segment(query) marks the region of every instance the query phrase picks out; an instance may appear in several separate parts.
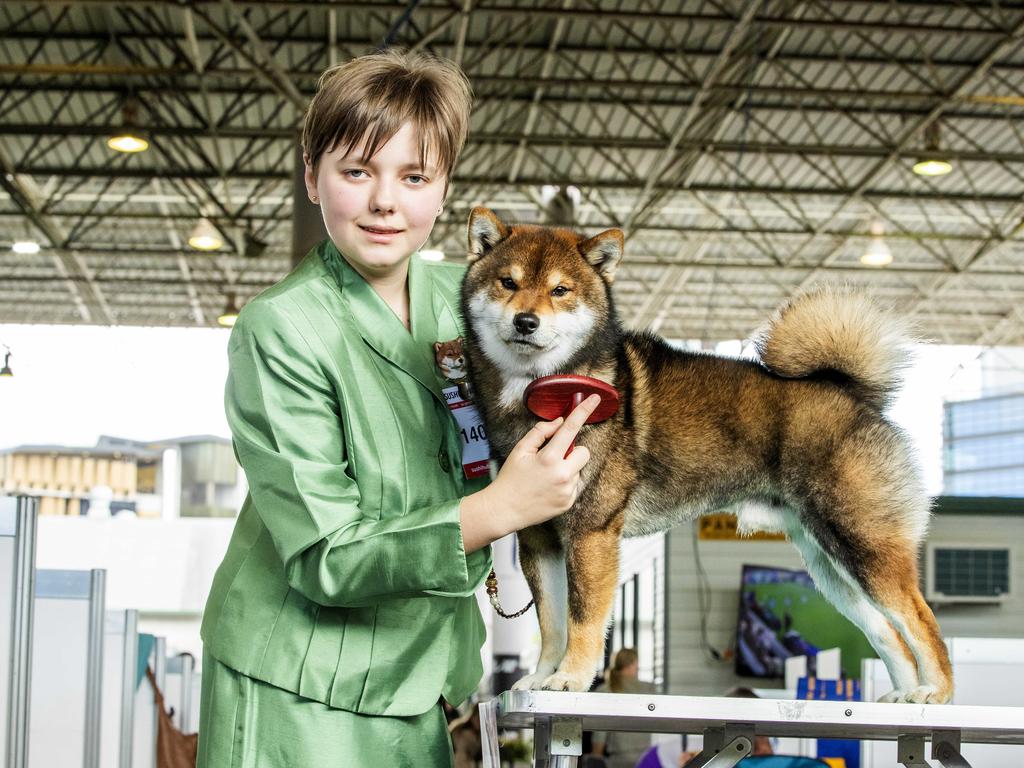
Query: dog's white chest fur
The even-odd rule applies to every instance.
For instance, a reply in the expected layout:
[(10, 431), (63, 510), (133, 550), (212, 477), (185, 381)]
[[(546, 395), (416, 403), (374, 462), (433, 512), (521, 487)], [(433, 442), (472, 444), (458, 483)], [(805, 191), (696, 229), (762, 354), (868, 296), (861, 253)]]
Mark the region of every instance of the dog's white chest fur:
[(531, 383), (532, 377), (512, 376), (505, 380), (504, 384), (499, 397), (500, 404), (504, 407), (513, 407), (523, 401), (524, 394), (526, 387)]

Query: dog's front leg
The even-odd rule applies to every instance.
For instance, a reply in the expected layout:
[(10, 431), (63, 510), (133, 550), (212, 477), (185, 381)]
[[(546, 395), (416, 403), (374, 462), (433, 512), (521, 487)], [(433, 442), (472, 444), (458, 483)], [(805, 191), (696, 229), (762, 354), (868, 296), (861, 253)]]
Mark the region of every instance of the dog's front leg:
[(556, 533), (547, 526), (539, 526), (522, 530), (517, 534), (521, 566), (534, 599), (541, 635), (541, 651), (536, 671), (513, 684), (513, 690), (537, 689), (557, 668), (565, 652), (567, 627), (566, 612), (567, 596), (565, 554)]
[(618, 528), (610, 530), (591, 531), (572, 536), (567, 554), (568, 598), (568, 639), (565, 654), (556, 672), (545, 680), (541, 687), (550, 690), (588, 691), (602, 658), (607, 624), (618, 579), (619, 542), (620, 538)]

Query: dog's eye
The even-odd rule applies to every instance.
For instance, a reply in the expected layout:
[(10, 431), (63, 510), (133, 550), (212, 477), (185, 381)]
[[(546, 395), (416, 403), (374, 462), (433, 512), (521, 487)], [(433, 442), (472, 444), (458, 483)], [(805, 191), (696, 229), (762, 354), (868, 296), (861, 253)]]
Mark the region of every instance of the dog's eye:
[(513, 279), (509, 277), (504, 277), (500, 279), (501, 284), (505, 289), (513, 291), (517, 289), (517, 285)]
[(559, 285), (551, 292), (553, 296), (557, 297), (561, 297), (567, 294), (571, 290), (564, 286)]

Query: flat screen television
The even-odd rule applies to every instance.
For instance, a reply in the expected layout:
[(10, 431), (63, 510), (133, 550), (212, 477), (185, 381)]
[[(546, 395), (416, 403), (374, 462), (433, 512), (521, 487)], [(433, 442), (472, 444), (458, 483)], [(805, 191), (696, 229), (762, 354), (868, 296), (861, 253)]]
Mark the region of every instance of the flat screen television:
[(842, 673), (846, 677), (859, 678), (862, 658), (875, 658), (876, 654), (861, 631), (833, 607), (817, 590), (807, 571), (755, 565), (743, 565), (742, 569), (735, 660), (736, 675), (763, 678), (784, 678), (785, 658), (806, 654), (809, 658), (809, 674), (813, 674), (813, 660), (819, 649), (841, 648)]

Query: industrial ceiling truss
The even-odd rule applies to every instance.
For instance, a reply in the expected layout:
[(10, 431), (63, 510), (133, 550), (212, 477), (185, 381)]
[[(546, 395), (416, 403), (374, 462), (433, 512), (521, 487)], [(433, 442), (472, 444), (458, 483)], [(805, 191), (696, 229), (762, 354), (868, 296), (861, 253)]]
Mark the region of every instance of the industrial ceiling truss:
[[(858, 285), (915, 317), (927, 337), (946, 343), (1024, 345), (1024, 2), (965, 0), (959, 2), (663, 0), (427, 0), (407, 3), (205, 0), (56, 1), (0, 3), (0, 322), (212, 326), (230, 294), (246, 301), (290, 269), (298, 128), (320, 73), (328, 66), (387, 44), (436, 53), (460, 62), (476, 93), (471, 131), (448, 202), (428, 245), (461, 261), (469, 208), (483, 203), (513, 221), (544, 222), (553, 191), (572, 188), (567, 216), (588, 233), (619, 226), (627, 233), (626, 255), (614, 291), (627, 323), (681, 339), (746, 338), (793, 291), (824, 281)], [(142, 129), (150, 148), (132, 155), (111, 151), (106, 141), (128, 122)], [(203, 216), (224, 236), (222, 250), (206, 253), (188, 247), (189, 234)], [(953, 166), (945, 176), (917, 176), (913, 164), (939, 154)], [(860, 256), (880, 237), (893, 258), (887, 267), (866, 266)], [(15, 253), (11, 245), (27, 238), (41, 243), (39, 253)]]

